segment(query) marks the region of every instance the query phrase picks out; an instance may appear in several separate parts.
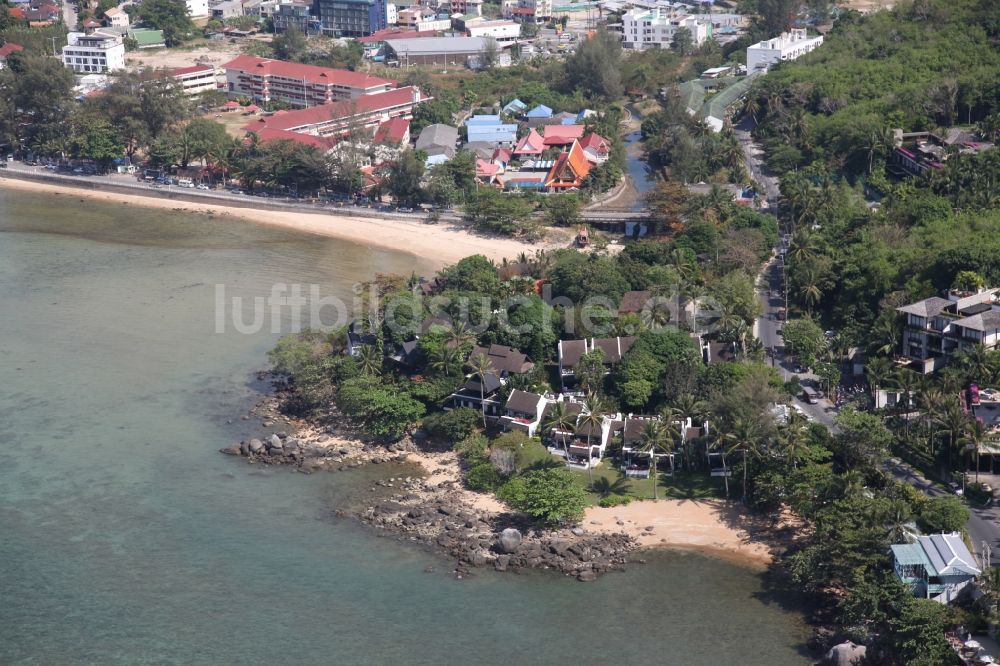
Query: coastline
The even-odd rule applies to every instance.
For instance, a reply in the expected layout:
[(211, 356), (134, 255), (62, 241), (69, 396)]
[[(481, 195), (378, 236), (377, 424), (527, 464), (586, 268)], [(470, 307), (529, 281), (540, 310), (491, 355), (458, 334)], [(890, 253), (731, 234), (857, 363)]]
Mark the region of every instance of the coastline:
[[(470, 568), (492, 566), (500, 571), (521, 568), (551, 568), (584, 580), (624, 566), (637, 551), (657, 549), (691, 552), (719, 559), (762, 573), (777, 561), (775, 548), (786, 545), (782, 532), (794, 535), (798, 527), (787, 521), (777, 525), (762, 523), (736, 505), (719, 500), (677, 500), (637, 501), (617, 507), (589, 507), (576, 528), (539, 529), (492, 495), (469, 490), (462, 485), (459, 457), (454, 451), (434, 452), (421, 451), (408, 439), (387, 448), (366, 439), (360, 431), (340, 426), (331, 429), (306, 422), (282, 420), (278, 399), (273, 396), (259, 404), (251, 413), (264, 420), (264, 429), (273, 433), (221, 449), (222, 453), (243, 457), (251, 464), (288, 465), (303, 473), (348, 471), (369, 464), (395, 463), (417, 467), (423, 475), (388, 476), (369, 489), (380, 493), (356, 510), (337, 512), (342, 516), (352, 517), (388, 533), (422, 543), (457, 560), (456, 575), (467, 575)], [(503, 530), (513, 527), (519, 529), (520, 550), (506, 552), (499, 546)], [(601, 558), (582, 555), (587, 550), (605, 555)], [(286, 425), (292, 432), (290, 436), (280, 429)]]
[(370, 247), (409, 254), (420, 258), (439, 268), (473, 254), (481, 254), (492, 260), (513, 259), (522, 252), (530, 253), (538, 249), (554, 249), (567, 246), (569, 241), (550, 240), (542, 243), (530, 244), (509, 238), (479, 235), (451, 223), (428, 224), (421, 220), (396, 219), (271, 210), (176, 200), (138, 194), (129, 194), (13, 178), (0, 173), (0, 188), (57, 196), (65, 196), (111, 204), (196, 213), (229, 218), (343, 240)]
[[(623, 534), (634, 540), (639, 550), (662, 549), (689, 551), (711, 556), (758, 570), (765, 570), (776, 561), (773, 551), (763, 538), (766, 527), (757, 523), (736, 505), (719, 500), (689, 500), (661, 499), (632, 502), (627, 505), (607, 508), (594, 506), (588, 508), (580, 525), (589, 532), (597, 534)], [(503, 503), (490, 495), (461, 488), (457, 456), (454, 452), (436, 453), (406, 453), (405, 459), (419, 463), (428, 476), (425, 483), (435, 486), (444, 483), (453, 483), (460, 488), (455, 493), (469, 506), (479, 512), (497, 513), (508, 510)]]

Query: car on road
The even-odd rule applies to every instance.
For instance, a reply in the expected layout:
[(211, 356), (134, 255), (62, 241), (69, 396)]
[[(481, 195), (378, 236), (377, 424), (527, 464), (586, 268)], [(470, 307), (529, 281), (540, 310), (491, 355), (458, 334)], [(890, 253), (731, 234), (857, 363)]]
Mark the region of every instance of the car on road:
[(802, 374), (805, 370), (805, 368), (799, 363), (795, 363), (795, 364), (793, 368), (793, 372), (797, 374)]
[(810, 404), (818, 404), (820, 399), (820, 394), (808, 388), (803, 390), (803, 400)]
[(414, 212), (412, 208), (408, 207), (401, 207), (397, 209), (397, 212), (404, 213), (410, 213)]
[(785, 321), (786, 316), (784, 310), (778, 310), (775, 314), (775, 319), (778, 321)]
[(204, 184), (198, 184), (195, 189), (204, 190), (209, 190), (211, 189), (208, 185)]

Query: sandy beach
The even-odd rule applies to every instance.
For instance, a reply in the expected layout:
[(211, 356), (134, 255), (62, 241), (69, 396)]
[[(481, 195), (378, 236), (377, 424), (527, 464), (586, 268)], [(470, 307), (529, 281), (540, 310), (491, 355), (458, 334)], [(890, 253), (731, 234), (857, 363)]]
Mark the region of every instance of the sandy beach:
[(370, 247), (376, 247), (415, 255), (437, 267), (453, 263), (469, 255), (481, 254), (493, 260), (514, 259), (519, 253), (568, 246), (569, 240), (557, 231), (557, 238), (536, 244), (528, 244), (514, 239), (479, 235), (447, 222), (431, 225), (419, 220), (389, 219), (264, 210), (232, 206), (178, 201), (155, 197), (102, 191), (10, 178), (0, 177), (0, 187), (56, 196), (64, 196), (107, 203), (224, 216), (349, 241)]
[(642, 548), (667, 548), (694, 551), (756, 568), (765, 568), (775, 561), (772, 551), (762, 533), (762, 526), (755, 525), (753, 520), (737, 506), (718, 500), (650, 500), (633, 502), (628, 505), (608, 508), (592, 507), (587, 510), (583, 523), (588, 530), (610, 533), (623, 532), (635, 538)]
[[(771, 549), (762, 536), (763, 529), (735, 505), (718, 500), (693, 501), (687, 500), (635, 501), (628, 505), (610, 508), (594, 507), (588, 508), (582, 524), (589, 532), (624, 533), (636, 539), (642, 548), (667, 548), (693, 551), (757, 569), (764, 569), (774, 561)], [(430, 453), (408, 453), (406, 459), (420, 464), (427, 472), (426, 484), (433, 486), (443, 482), (454, 482), (455, 487), (461, 488), (458, 457), (454, 452)], [(508, 510), (502, 502), (487, 494), (460, 490), (462, 501), (477, 511), (495, 513)]]

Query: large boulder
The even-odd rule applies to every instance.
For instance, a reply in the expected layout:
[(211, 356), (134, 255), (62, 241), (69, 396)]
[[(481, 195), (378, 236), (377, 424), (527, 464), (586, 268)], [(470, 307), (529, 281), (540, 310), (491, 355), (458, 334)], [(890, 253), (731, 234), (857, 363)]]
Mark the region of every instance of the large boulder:
[(866, 647), (862, 645), (858, 645), (848, 640), (847, 642), (839, 644), (830, 649), (825, 656), (825, 663), (831, 666), (856, 666), (864, 661), (866, 654)]
[(239, 456), (241, 452), (240, 444), (233, 444), (231, 445), (220, 449), (221, 452), (228, 455)]
[(254, 438), (250, 440), (249, 445), (249, 449), (251, 453), (261, 453), (265, 447), (263, 442), (259, 439)]
[(522, 535), (517, 529), (511, 528), (506, 528), (501, 533), (499, 540), (501, 549), (506, 553), (514, 553), (520, 545), (522, 541)]
[(281, 438), (276, 434), (272, 434), (266, 446), (271, 449), (276, 449), (280, 451), (283, 447), (283, 443)]

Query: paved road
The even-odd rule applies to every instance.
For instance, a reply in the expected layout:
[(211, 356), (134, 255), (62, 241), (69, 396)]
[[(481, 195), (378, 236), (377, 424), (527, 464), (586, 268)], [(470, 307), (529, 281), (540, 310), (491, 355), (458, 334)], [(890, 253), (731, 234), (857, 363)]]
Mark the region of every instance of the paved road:
[[(755, 324), (755, 333), (767, 350), (771, 351), (771, 361), (788, 380), (794, 373), (783, 353), (783, 341), (779, 333), (782, 323), (777, 318), (778, 311), (784, 306), (781, 247), (779, 242), (774, 257), (762, 270), (758, 278), (758, 294), (764, 306), (762, 315)], [(1000, 507), (984, 509), (970, 507), (970, 518), (966, 525), (975, 553), (981, 556), (984, 542), (991, 550), (991, 565), (1000, 565)], [(753, 143), (746, 127), (737, 129), (737, 135), (743, 147), (747, 166), (751, 176), (765, 189), (772, 212), (776, 213), (779, 191), (777, 180), (763, 174), (760, 161), (760, 152)], [(902, 461), (892, 458), (883, 463), (883, 468), (897, 479), (909, 484), (929, 497), (945, 495), (948, 491), (925, 478), (916, 470)], [(809, 404), (796, 397), (795, 402), (811, 418), (833, 429), (836, 410), (828, 400), (821, 399), (818, 405)], [(804, 384), (814, 383), (816, 378), (807, 372), (797, 375)]]
[[(405, 213), (345, 203), (312, 204), (306, 201), (287, 197), (261, 197), (244, 194), (234, 194), (225, 190), (202, 190), (152, 184), (136, 180), (135, 176), (117, 174), (88, 176), (63, 173), (54, 173), (41, 166), (30, 166), (15, 162), (7, 162), (7, 167), (0, 170), (0, 176), (16, 177), (20, 174), (31, 175), (37, 178), (57, 178), (56, 183), (63, 182), (71, 185), (77, 183), (88, 188), (99, 189), (104, 185), (133, 190), (136, 195), (165, 197), (169, 194), (198, 197), (198, 200), (208, 200), (214, 204), (250, 207), (279, 207), (302, 211), (344, 216), (376, 216), (418, 222), (426, 221), (427, 214), (423, 212)], [(460, 216), (451, 210), (441, 214), (441, 221), (460, 221)]]
[(78, 20), (77, 11), (74, 5), (68, 0), (63, 0), (62, 4), (63, 18), (64, 23), (67, 29), (71, 31), (75, 30), (77, 25)]

